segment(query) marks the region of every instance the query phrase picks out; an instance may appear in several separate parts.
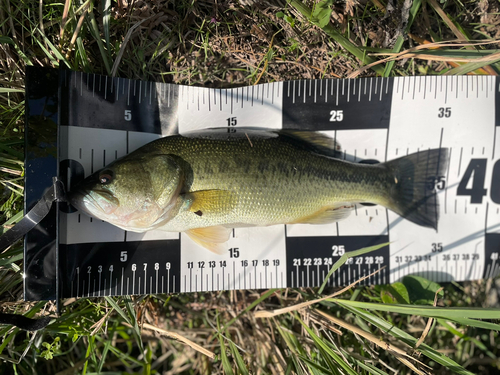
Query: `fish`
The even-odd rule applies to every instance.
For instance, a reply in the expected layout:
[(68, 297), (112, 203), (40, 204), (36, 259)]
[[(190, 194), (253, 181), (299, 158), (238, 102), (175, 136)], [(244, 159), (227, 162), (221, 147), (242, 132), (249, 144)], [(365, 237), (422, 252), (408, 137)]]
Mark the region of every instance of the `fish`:
[(158, 230), (173, 232), (184, 232), (199, 245), (219, 254), (227, 250), (225, 245), (233, 228), (269, 226), (283, 224), (327, 224), (346, 219), (358, 203), (371, 203), (385, 207), (417, 225), (437, 229), (439, 217), (439, 206), (436, 183), (444, 177), (448, 164), (448, 150), (444, 148), (429, 149), (377, 164), (354, 163), (340, 159), (340, 143), (323, 133), (308, 131), (240, 128), (232, 134), (225, 128), (199, 131), (160, 138), (111, 163), (71, 188), (69, 200), (78, 210), (128, 231), (139, 232)]

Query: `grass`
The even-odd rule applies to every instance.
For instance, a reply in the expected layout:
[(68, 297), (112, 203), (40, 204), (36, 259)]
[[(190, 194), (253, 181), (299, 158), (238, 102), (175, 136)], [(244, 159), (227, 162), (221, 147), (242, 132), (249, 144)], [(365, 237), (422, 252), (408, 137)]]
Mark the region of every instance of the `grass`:
[[(63, 2), (4, 0), (0, 7), (0, 178), (2, 189), (0, 216), (4, 231), (23, 216), (23, 161), (24, 69), (25, 65), (52, 66), (64, 65), (72, 69), (137, 79), (216, 87), (224, 87), (303, 78), (461, 74), (496, 74), (500, 68), (497, 48), (499, 5), (490, 1), (414, 1), (405, 9), (404, 2), (370, 1), (282, 1), (283, 7), (264, 1), (251, 6), (235, 1), (224, 2), (194, 1), (83, 1)], [(291, 374), (496, 373), (499, 365), (498, 310), (484, 308), (486, 297), (493, 289), (491, 280), (441, 286), (413, 276), (391, 286), (351, 287), (341, 293), (330, 288), (256, 291), (240, 291), (76, 300), (65, 300), (62, 315), (41, 332), (25, 332), (9, 326), (0, 326), (0, 372), (7, 374), (80, 374), (164, 373)], [(56, 315), (53, 302), (26, 303), (22, 301), (22, 246), (18, 244), (0, 254), (0, 310), (31, 316)]]

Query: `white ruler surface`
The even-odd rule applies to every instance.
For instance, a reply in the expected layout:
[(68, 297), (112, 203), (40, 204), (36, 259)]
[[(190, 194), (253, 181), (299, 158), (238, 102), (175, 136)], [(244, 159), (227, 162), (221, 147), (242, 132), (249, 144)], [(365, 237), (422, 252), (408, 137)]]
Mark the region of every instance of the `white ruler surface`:
[(198, 246), (185, 234), (154, 231), (143, 234), (128, 232), (76, 212), (60, 213), (59, 241), (65, 270), (63, 296), (89, 296), (311, 286), (320, 286), (334, 262), (345, 252), (380, 243), (391, 242), (389, 246), (374, 253), (352, 259), (328, 280), (330, 286), (344, 285), (383, 266), (388, 266), (365, 283), (387, 283), (396, 281), (410, 274), (418, 274), (439, 282), (469, 280), (495, 276), (500, 272), (498, 258), (500, 250), (500, 143), (497, 134), (500, 96), (498, 79), (488, 76), (376, 78), (350, 80), (308, 80), (274, 83), (231, 89), (214, 89), (145, 82), (66, 72), (61, 80), (62, 91), (69, 95), (71, 106), (61, 118), (59, 159), (62, 163), (60, 174), (70, 184), (143, 145), (162, 136), (213, 127), (227, 127), (229, 132), (245, 127), (300, 129), (323, 132), (337, 139), (343, 147), (342, 157), (353, 162), (370, 159), (382, 162), (425, 149), (444, 147), (450, 150), (450, 164), (445, 176), (435, 176), (440, 205), (438, 231), (418, 226), (379, 206), (358, 205), (349, 218), (338, 223), (323, 225), (294, 225), (235, 229), (228, 243), (228, 253), (218, 256)]

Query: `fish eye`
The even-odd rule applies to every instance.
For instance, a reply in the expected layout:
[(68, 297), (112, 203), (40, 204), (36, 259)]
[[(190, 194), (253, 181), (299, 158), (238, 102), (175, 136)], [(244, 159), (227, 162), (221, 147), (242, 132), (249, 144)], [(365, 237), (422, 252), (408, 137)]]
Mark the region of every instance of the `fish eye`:
[(103, 170), (99, 175), (99, 180), (101, 184), (105, 185), (111, 183), (113, 179), (113, 172), (110, 170)]

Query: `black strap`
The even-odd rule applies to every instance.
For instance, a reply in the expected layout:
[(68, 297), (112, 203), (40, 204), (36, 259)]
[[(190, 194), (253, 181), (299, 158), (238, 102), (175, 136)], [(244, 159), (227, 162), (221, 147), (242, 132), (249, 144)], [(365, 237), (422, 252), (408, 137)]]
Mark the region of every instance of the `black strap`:
[[(20, 239), (40, 222), (49, 212), (53, 202), (66, 200), (64, 186), (60, 180), (54, 177), (53, 184), (46, 192), (33, 208), (13, 227), (0, 237), (0, 251), (3, 251)], [(0, 324), (9, 324), (25, 330), (34, 331), (44, 328), (48, 325), (51, 319), (46, 317), (38, 319), (33, 319), (25, 317), (21, 315), (9, 314), (0, 313)]]
[(1, 236), (0, 237), (0, 251), (3, 251), (20, 239), (40, 222), (49, 212), (53, 202), (56, 201), (64, 201), (65, 197), (64, 184), (58, 179), (54, 177), (53, 184), (42, 197), (38, 203), (13, 227)]
[(45, 328), (49, 323), (52, 318), (48, 317), (45, 317), (37, 319), (32, 319), (21, 315), (9, 314), (0, 313), (0, 324), (6, 324), (13, 325), (24, 330), (33, 331), (39, 330)]

